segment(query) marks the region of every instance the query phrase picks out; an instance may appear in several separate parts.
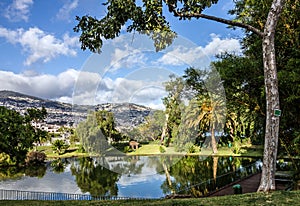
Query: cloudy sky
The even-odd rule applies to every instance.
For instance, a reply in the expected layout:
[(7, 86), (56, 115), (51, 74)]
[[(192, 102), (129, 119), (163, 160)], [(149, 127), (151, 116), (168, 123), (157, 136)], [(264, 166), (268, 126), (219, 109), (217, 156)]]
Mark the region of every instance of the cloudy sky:
[[(82, 51), (78, 42), (79, 34), (73, 32), (73, 28), (76, 24), (75, 16), (89, 15), (101, 18), (105, 13), (102, 0), (53, 0), (49, 1), (25, 0), (1, 0), (0, 5), (0, 46), (1, 50), (0, 61), (0, 90), (10, 90), (57, 101), (80, 104), (94, 104), (110, 102), (132, 102), (156, 108), (162, 108), (161, 98), (166, 94), (162, 83), (168, 80), (170, 74), (181, 75), (186, 68), (190, 66), (201, 68), (207, 67), (216, 54), (224, 51), (235, 52), (240, 52), (239, 40), (242, 36), (241, 32), (227, 29), (225, 25), (200, 19), (188, 21), (180, 21), (168, 15), (167, 17), (174, 31), (178, 32), (178, 37), (173, 44), (164, 51), (156, 53), (151, 42), (148, 37), (124, 33), (117, 39), (105, 41), (102, 54), (94, 54), (89, 51)], [(215, 15), (228, 18), (227, 12), (234, 4), (229, 0), (220, 0), (218, 4), (207, 10), (207, 14)]]

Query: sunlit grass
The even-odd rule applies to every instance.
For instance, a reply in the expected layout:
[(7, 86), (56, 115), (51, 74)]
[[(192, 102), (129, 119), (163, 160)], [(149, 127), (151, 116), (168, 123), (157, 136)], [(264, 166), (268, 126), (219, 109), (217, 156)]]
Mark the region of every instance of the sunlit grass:
[[(177, 152), (173, 146), (167, 147), (160, 145), (160, 142), (152, 142), (148, 143), (140, 143), (140, 147), (136, 150), (126, 154), (131, 155), (162, 155), (160, 154), (169, 155), (198, 155), (209, 156), (213, 154), (211, 148), (201, 148), (201, 152), (191, 153), (181, 152)], [(258, 157), (262, 156), (263, 152), (263, 146), (255, 146), (246, 146), (241, 149), (241, 153), (237, 154), (234, 153), (232, 148), (224, 146), (218, 148), (218, 153), (214, 155), (223, 156), (245, 156)], [(37, 151), (45, 152), (48, 158), (54, 158), (81, 157), (85, 157), (90, 155), (87, 153), (83, 153), (78, 151), (78, 146), (72, 146), (66, 150), (64, 154), (59, 155), (53, 151), (52, 146), (38, 146)], [(120, 150), (120, 152), (124, 152), (119, 148), (115, 148)], [(160, 147), (163, 147), (163, 153)]]
[(60, 155), (53, 150), (52, 147), (53, 146), (38, 146), (37, 149), (37, 151), (44, 152), (47, 156), (47, 158), (61, 158), (74, 157), (78, 157), (89, 156), (89, 154), (87, 153), (80, 152), (78, 151), (78, 147), (76, 146), (71, 147), (67, 149), (64, 153)]

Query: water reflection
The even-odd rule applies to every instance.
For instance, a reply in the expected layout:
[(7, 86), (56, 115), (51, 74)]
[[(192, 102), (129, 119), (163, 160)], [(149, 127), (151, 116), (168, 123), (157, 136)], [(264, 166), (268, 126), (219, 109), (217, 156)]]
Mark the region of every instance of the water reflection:
[[(232, 173), (237, 170), (243, 172), (242, 168), (255, 162), (257, 159), (247, 158), (213, 157), (195, 156), (124, 156), (110, 156), (112, 157), (82, 158), (58, 159), (40, 167), (21, 169), (0, 170), (0, 189), (53, 192), (76, 193), (90, 194), (93, 196), (114, 196), (147, 197), (158, 198), (172, 193), (181, 194), (190, 194), (197, 197), (205, 195), (212, 190), (227, 184), (234, 179), (236, 175), (243, 175), (240, 173)], [(249, 173), (249, 167), (244, 171)], [(232, 175), (223, 175), (230, 173)], [(175, 165), (174, 160), (177, 162)]]

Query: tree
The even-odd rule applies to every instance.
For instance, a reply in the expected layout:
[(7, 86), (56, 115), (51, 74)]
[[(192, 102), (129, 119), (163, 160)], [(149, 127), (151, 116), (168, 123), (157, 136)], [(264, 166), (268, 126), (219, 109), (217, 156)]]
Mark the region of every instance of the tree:
[[(132, 135), (133, 136), (134, 136), (138, 138), (134, 138), (137, 139), (140, 141), (147, 141), (151, 140), (154, 141), (161, 137), (163, 125), (165, 121), (165, 116), (164, 111), (160, 110), (155, 110), (154, 112), (149, 115), (145, 118), (145, 122), (137, 127), (138, 128), (133, 128), (136, 130), (133, 130)], [(140, 138), (137, 137), (136, 134), (134, 134), (134, 132), (138, 134), (139, 134)]]
[(120, 174), (110, 171), (108, 165), (103, 166), (96, 163), (93, 159), (88, 157), (89, 158), (80, 158), (78, 164), (72, 164), (71, 169), (72, 174), (75, 178), (79, 188), (80, 188), (83, 193), (89, 192), (93, 197), (106, 196), (118, 196), (118, 187), (117, 182), (120, 178)]
[(110, 144), (112, 141), (116, 142), (120, 140), (121, 140), (122, 137), (120, 133), (116, 130), (115, 125), (114, 117), (112, 112), (109, 112), (104, 110), (102, 111), (98, 111), (95, 113), (98, 126), (101, 130), (103, 134), (107, 139)]
[(173, 76), (170, 76), (170, 81), (166, 82), (165, 85), (165, 90), (169, 93), (167, 97), (163, 98), (163, 102), (166, 108), (165, 113), (165, 123), (164, 123), (161, 135), (161, 144), (165, 144), (167, 147), (171, 141), (173, 137), (177, 136), (178, 130), (181, 120), (181, 115), (182, 97), (183, 93), (184, 85), (182, 78)]
[(107, 111), (98, 111), (89, 113), (85, 121), (80, 122), (76, 129), (76, 135), (80, 140), (85, 150), (90, 153), (103, 154), (113, 148), (111, 145), (112, 141), (118, 141), (121, 139), (122, 135), (116, 130), (114, 121), (112, 113)]
[(57, 152), (59, 155), (62, 154), (63, 150), (65, 150), (69, 148), (69, 145), (67, 144), (62, 140), (55, 140), (52, 144), (52, 146), (53, 150)]
[(47, 139), (47, 132), (43, 130), (37, 129), (37, 123), (38, 123), (44, 120), (47, 116), (47, 111), (45, 107), (43, 107), (39, 110), (40, 109), (35, 109), (31, 108), (27, 109), (28, 118), (31, 119), (31, 122), (34, 126), (35, 130), (38, 134), (38, 138), (39, 137), (36, 142), (36, 149), (38, 145), (39, 144), (43, 141)]
[(263, 144), (263, 134), (265, 129), (264, 125), (265, 115), (265, 101), (263, 75), (263, 71), (261, 70), (262, 60), (248, 56), (238, 56), (234, 54), (223, 54), (218, 56), (220, 60), (212, 63), (220, 75), (226, 94), (226, 101), (227, 117), (225, 131), (226, 137), (224, 143), (232, 142), (233, 150), (235, 153), (239, 153), (242, 144)]
[[(105, 4), (108, 11), (104, 17), (100, 20), (89, 16), (77, 17), (79, 23), (74, 29), (75, 33), (81, 31), (80, 40), (82, 44), (81, 47), (84, 51), (87, 48), (94, 52), (100, 52), (102, 44), (102, 38), (109, 39), (117, 37), (120, 33), (122, 26), (129, 22), (132, 23), (127, 26), (127, 32), (135, 31), (149, 35), (153, 40), (157, 50), (160, 50), (171, 44), (176, 35), (170, 28), (169, 24), (163, 14), (163, 3), (167, 6), (170, 12), (176, 17), (180, 19), (202, 18), (245, 29), (246, 31), (254, 33), (262, 39), (262, 50), (265, 81), (266, 103), (266, 117), (265, 144), (263, 166), (263, 171), (259, 191), (269, 191), (275, 189), (275, 172), (278, 142), (279, 117), (275, 116), (274, 111), (279, 108), (279, 99), (277, 75), (275, 48), (274, 40), (275, 36), (275, 30), (282, 10), (285, 4), (285, 0), (273, 0), (269, 6), (267, 18), (263, 23), (263, 30), (242, 21), (234, 21), (204, 14), (203, 11), (214, 4), (218, 3), (218, 0), (155, 0), (151, 1), (143, 0), (141, 6), (134, 1), (128, 0), (108, 0)], [(236, 1), (237, 4), (245, 1)]]
[(210, 140), (212, 148), (214, 154), (218, 153), (217, 147), (216, 132), (220, 132), (219, 128), (223, 129), (223, 125), (226, 115), (224, 110), (225, 106), (225, 102), (223, 96), (223, 91), (216, 82), (221, 82), (217, 80), (218, 76), (214, 70), (209, 72), (196, 69), (192, 68), (188, 68), (185, 72), (184, 79), (186, 83), (186, 87), (195, 95), (189, 104), (190, 109), (187, 113), (188, 125), (190, 127), (200, 126), (199, 128), (201, 133), (204, 134), (207, 132), (210, 132)]
[[(24, 163), (28, 150), (33, 147), (33, 142), (35, 142), (39, 139), (41, 134), (42, 134), (41, 130), (34, 128), (31, 123), (34, 117), (29, 114), (30, 112), (25, 113), (25, 115), (22, 115), (16, 111), (8, 109), (4, 107), (0, 107), (0, 151), (10, 156), (10, 158), (17, 166), (20, 163)], [(28, 110), (30, 111), (34, 111), (34, 113), (40, 113), (42, 110)]]

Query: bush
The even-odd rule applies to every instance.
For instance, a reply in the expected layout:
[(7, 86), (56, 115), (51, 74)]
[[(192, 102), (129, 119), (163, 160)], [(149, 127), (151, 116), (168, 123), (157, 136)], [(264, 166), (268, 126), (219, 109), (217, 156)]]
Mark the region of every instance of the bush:
[(12, 164), (12, 162), (10, 158), (10, 156), (5, 153), (0, 153), (0, 166), (7, 166)]
[(186, 144), (185, 147), (185, 151), (188, 153), (195, 153), (200, 152), (200, 147), (197, 146), (190, 142)]
[(164, 146), (160, 146), (159, 149), (160, 153), (165, 153), (166, 151), (166, 150)]
[(133, 151), (131, 147), (129, 146), (125, 146), (124, 149), (124, 153), (128, 153)]
[(77, 152), (81, 153), (85, 153), (86, 152), (82, 144), (80, 145), (79, 146), (77, 150)]
[(26, 158), (25, 160), (26, 164), (40, 164), (44, 163), (46, 158), (46, 154), (42, 152), (34, 151), (28, 153)]

